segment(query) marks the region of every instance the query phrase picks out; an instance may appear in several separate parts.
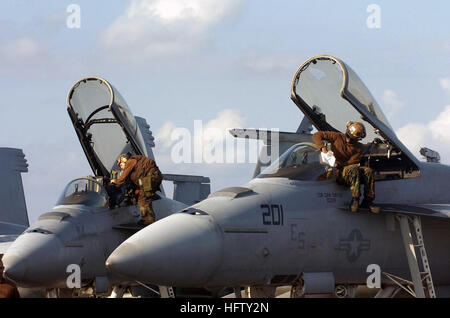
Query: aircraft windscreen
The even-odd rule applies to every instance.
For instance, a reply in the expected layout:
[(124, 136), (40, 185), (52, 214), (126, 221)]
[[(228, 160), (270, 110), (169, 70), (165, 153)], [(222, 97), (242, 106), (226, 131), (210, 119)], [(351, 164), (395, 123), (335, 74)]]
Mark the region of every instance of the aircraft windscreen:
[(103, 207), (107, 206), (108, 200), (108, 196), (106, 191), (102, 185), (94, 180), (85, 178), (82, 178), (71, 181), (66, 187), (57, 202), (57, 205), (85, 205), (91, 207)]
[[(360, 113), (345, 99), (341, 95), (345, 85), (344, 70), (338, 62), (330, 58), (321, 57), (312, 60), (302, 68), (297, 77), (294, 84), (294, 88), (296, 95), (302, 99), (310, 109), (309, 110), (322, 117), (321, 119), (338, 131), (345, 132), (347, 121), (360, 121), (365, 125), (367, 134), (366, 138), (361, 142), (365, 143), (370, 142), (378, 136), (374, 132), (374, 127), (368, 122), (363, 120)], [(368, 108), (370, 112), (386, 123), (388, 123), (380, 108), (362, 82), (352, 70), (348, 67), (348, 73), (349, 89), (360, 102)]]
[(321, 164), (319, 159), (320, 153), (318, 150), (310, 146), (302, 144), (298, 144), (291, 147), (269, 166), (258, 175), (257, 178), (287, 178), (292, 180), (311, 181), (317, 181), (326, 179), (327, 168)]

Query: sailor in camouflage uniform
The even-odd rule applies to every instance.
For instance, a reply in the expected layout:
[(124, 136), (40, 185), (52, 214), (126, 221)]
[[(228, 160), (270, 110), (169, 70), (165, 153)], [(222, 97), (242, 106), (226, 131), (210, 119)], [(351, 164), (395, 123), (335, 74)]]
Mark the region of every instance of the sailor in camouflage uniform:
[[(313, 135), (313, 139), (317, 147), (324, 153), (328, 151), (322, 140), (330, 142), (332, 150), (336, 159), (337, 182), (342, 185), (349, 186), (352, 193), (352, 201), (350, 205), (350, 211), (357, 212), (359, 207), (366, 208), (375, 213), (380, 213), (380, 208), (373, 203), (375, 198), (374, 173), (370, 167), (360, 166), (360, 161), (363, 151), (363, 145), (358, 141), (365, 137), (366, 133), (364, 125), (358, 122), (348, 122), (345, 134), (339, 132), (323, 131), (319, 131)], [(361, 195), (360, 188), (360, 184), (364, 184), (364, 198), (360, 207), (359, 200)]]
[(137, 188), (135, 192), (135, 203), (138, 202), (142, 218), (141, 223), (144, 225), (149, 225), (155, 221), (155, 214), (152, 207), (152, 201), (156, 195), (156, 191), (160, 191), (160, 186), (162, 182), (162, 175), (154, 160), (144, 156), (138, 155), (122, 154), (117, 158), (117, 163), (123, 171), (119, 178), (111, 180), (111, 183), (118, 185), (122, 185), (128, 180), (132, 182)]

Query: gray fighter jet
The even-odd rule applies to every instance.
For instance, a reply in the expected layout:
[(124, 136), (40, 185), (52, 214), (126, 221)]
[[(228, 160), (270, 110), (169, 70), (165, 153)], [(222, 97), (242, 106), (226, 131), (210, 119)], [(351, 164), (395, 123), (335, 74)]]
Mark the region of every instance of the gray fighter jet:
[[(124, 99), (114, 87), (102, 78), (88, 77), (80, 80), (69, 90), (68, 101), (68, 111), (76, 132), (94, 175), (73, 180), (64, 189), (54, 208), (49, 212), (41, 215), (36, 222), (14, 241), (4, 256), (5, 275), (22, 287), (36, 287), (57, 290), (60, 295), (68, 296), (86, 291), (96, 294), (108, 294), (114, 286), (122, 284), (123, 280), (110, 272), (105, 266), (105, 261), (111, 252), (123, 241), (142, 227), (136, 226), (141, 216), (138, 208), (131, 203), (132, 188), (114, 192), (108, 188), (108, 179), (114, 178), (120, 168), (116, 165), (116, 159), (120, 154), (129, 152), (154, 158), (151, 148), (154, 146), (153, 138), (145, 119), (133, 116)], [(181, 184), (173, 195), (183, 202), (177, 201), (167, 198), (162, 190), (153, 204), (157, 220), (167, 216), (205, 198), (209, 193), (209, 178), (192, 176), (166, 175), (165, 178)], [(68, 289), (67, 279), (74, 272), (73, 265), (78, 265), (80, 270), (81, 288)], [(135, 281), (126, 285), (138, 285)], [(196, 191), (192, 191), (192, 184)]]
[(376, 201), (382, 208), (381, 214), (374, 214), (365, 209), (353, 214), (347, 209), (352, 196), (349, 189), (337, 184), (332, 169), (321, 163), (319, 153), (312, 141), (310, 134), (297, 134), (306, 140), (295, 144), (244, 186), (227, 188), (213, 193), (206, 199), (147, 227), (130, 237), (113, 252), (106, 262), (108, 269), (132, 279), (160, 285), (202, 287), (217, 291), (221, 288), (250, 286), (250, 294), (259, 297), (273, 295), (277, 286), (292, 285), (292, 297), (319, 294), (353, 297), (357, 286), (379, 281), (381, 287), (376, 297), (393, 297), (401, 288), (417, 297), (449, 296), (450, 283), (450, 166), (418, 161), (398, 139), (378, 104), (364, 84), (350, 67), (342, 61), (332, 56), (322, 55), (307, 60), (296, 72), (291, 85), (291, 98), (317, 130), (345, 132), (347, 121), (362, 121), (366, 127), (365, 150), (361, 164), (368, 164), (376, 172)]
[(0, 173), (0, 179), (3, 183), (0, 189), (0, 201), (2, 204), (0, 207), (0, 260), (14, 240), (29, 226), (29, 223), (22, 181), (21, 173), (28, 172), (28, 165), (22, 150), (13, 148), (0, 148), (0, 160), (1, 164)]

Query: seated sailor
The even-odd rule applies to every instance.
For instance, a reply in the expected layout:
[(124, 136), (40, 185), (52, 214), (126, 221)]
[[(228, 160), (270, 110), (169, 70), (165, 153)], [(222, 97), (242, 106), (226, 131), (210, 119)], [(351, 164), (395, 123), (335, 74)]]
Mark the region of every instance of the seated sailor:
[[(331, 144), (331, 150), (334, 154), (336, 159), (336, 164), (337, 182), (350, 188), (352, 195), (352, 200), (350, 206), (350, 211), (357, 212), (359, 207), (368, 209), (374, 213), (380, 213), (380, 208), (373, 203), (375, 196), (374, 171), (369, 167), (361, 166), (360, 162), (363, 152), (363, 145), (358, 141), (365, 137), (366, 133), (364, 125), (359, 122), (348, 122), (347, 125), (346, 133), (327, 131), (319, 131), (313, 135), (314, 144), (325, 153), (328, 151), (323, 142), (324, 139)], [(364, 198), (360, 206), (359, 204), (360, 196), (360, 183), (364, 184)]]

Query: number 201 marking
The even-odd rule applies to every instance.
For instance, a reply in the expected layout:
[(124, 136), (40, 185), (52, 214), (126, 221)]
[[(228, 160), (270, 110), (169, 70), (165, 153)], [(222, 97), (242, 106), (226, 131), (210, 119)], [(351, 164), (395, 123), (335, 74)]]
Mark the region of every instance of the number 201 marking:
[(263, 221), (264, 226), (265, 225), (283, 225), (284, 223), (284, 216), (283, 209), (282, 205), (273, 204), (271, 205), (263, 204), (265, 205), (261, 205)]

